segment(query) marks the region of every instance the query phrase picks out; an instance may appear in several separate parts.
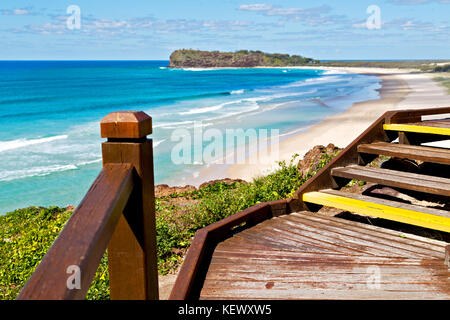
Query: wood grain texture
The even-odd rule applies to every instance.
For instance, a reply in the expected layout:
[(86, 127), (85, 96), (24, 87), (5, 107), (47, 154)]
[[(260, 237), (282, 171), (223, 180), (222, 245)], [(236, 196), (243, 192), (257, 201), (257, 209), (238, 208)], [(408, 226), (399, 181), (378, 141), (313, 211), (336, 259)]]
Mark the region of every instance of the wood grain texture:
[(270, 202), (260, 203), (210, 225), (197, 231), (187, 254), (184, 262), (178, 274), (176, 281), (169, 298), (171, 300), (177, 300), (196, 299), (203, 284), (204, 277), (204, 273), (208, 267), (211, 256), (217, 243), (230, 236), (239, 225), (245, 224), (245, 228), (253, 226), (273, 216), (283, 215), (289, 212), (288, 204), (288, 200), (280, 200)]
[(122, 111), (118, 112), (113, 112), (109, 114), (101, 120), (101, 138), (120, 138), (137, 139), (145, 137), (152, 133), (152, 118), (143, 112), (139, 111)]
[(310, 192), (303, 195), (304, 201), (318, 204), (373, 217), (381, 218), (441, 231), (450, 232), (450, 212), (443, 210), (422, 206), (414, 205), (362, 195), (349, 193), (328, 189), (317, 192)]
[(383, 125), (383, 129), (393, 131), (408, 132), (424, 134), (439, 135), (450, 136), (450, 128), (439, 125), (433, 125), (430, 123), (424, 124), (426, 123), (406, 123), (404, 124), (387, 124)]
[(444, 263), (450, 270), (450, 245), (447, 245), (445, 248), (445, 258)]
[(389, 114), (386, 118), (386, 123), (390, 124), (391, 123), (402, 123), (415, 122), (422, 121), (422, 116), (436, 115), (440, 115), (450, 113), (450, 107), (438, 108), (413, 109), (411, 110), (408, 109), (404, 110), (398, 110)]
[(364, 144), (358, 145), (357, 152), (363, 153), (388, 156), (393, 157), (403, 158), (443, 164), (450, 164), (450, 150), (441, 148), (401, 144), (382, 142), (374, 142), (370, 144)]
[[(134, 168), (129, 164), (106, 164), (80, 204), (70, 218), (66, 225), (29, 280), (19, 295), (17, 299), (50, 300), (77, 299), (84, 299), (105, 250), (134, 186), (133, 176)], [(68, 289), (67, 282), (69, 275), (66, 270), (70, 266), (79, 266), (81, 273), (81, 289)]]
[(109, 244), (108, 249), (109, 268), (111, 299), (118, 300), (139, 300), (158, 299), (158, 283), (156, 241), (155, 210), (153, 152), (153, 142), (145, 137), (152, 132), (152, 118), (143, 112), (127, 111), (109, 113), (101, 122), (101, 136), (109, 139), (102, 146), (103, 164), (118, 163), (129, 163), (135, 167), (137, 182), (132, 194)]
[(106, 142), (102, 144), (103, 160), (104, 164), (113, 163), (131, 163), (135, 168), (139, 183), (135, 186), (128, 205), (124, 210), (124, 219), (121, 219), (108, 247), (110, 275), (111, 299), (130, 299), (137, 300), (158, 299), (158, 287), (156, 245), (155, 212), (153, 162), (153, 154), (152, 139), (141, 143), (129, 142)]
[[(219, 243), (216, 247), (210, 263), (200, 295), (200, 299), (450, 299), (450, 271), (443, 263), (445, 242), (433, 240), (333, 217), (329, 217), (307, 212), (298, 212), (270, 219), (239, 233)], [(323, 250), (313, 251), (303, 250), (304, 242)], [(379, 271), (379, 281), (375, 287), (370, 276)], [(253, 239), (251, 243), (239, 240), (244, 236)], [(280, 247), (288, 238), (292, 246)], [(262, 243), (261, 247), (254, 246), (255, 243)]]
[(443, 196), (450, 197), (450, 179), (401, 171), (378, 168), (367, 167), (352, 165), (345, 167), (333, 168), (331, 174), (336, 177), (347, 178), (348, 180), (355, 179), (362, 181), (376, 183), (382, 185), (406, 189), (426, 193), (436, 194)]

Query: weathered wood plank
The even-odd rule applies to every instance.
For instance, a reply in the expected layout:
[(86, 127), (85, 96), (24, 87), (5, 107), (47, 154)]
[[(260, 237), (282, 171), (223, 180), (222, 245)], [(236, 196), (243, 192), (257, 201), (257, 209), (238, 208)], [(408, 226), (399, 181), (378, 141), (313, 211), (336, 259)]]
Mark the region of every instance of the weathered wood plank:
[[(269, 271), (262, 273), (258, 272), (250, 273), (242, 273), (238, 271), (228, 270), (221, 271), (217, 270), (208, 274), (205, 289), (215, 287), (214, 281), (221, 281), (224, 286), (230, 287), (225, 281), (233, 282), (238, 281), (252, 283), (256, 283), (260, 286), (270, 282), (274, 283), (274, 287), (280, 288), (278, 284), (283, 283), (286, 287), (290, 287), (300, 283), (310, 287), (325, 283), (347, 284), (366, 284), (370, 275), (368, 271), (373, 270), (367, 268), (356, 268), (352, 271), (339, 273), (332, 269), (325, 271), (320, 271), (316, 272), (312, 271), (300, 273), (288, 272), (281, 269), (279, 273)], [(387, 268), (380, 268), (380, 284), (386, 289), (403, 285), (403, 287), (409, 284), (416, 284), (421, 285), (423, 291), (435, 290), (433, 287), (446, 280), (449, 275), (442, 273), (437, 275), (424, 272), (424, 268), (415, 268), (414, 272), (405, 273), (398, 269), (394, 273), (388, 272)]]
[(374, 142), (370, 144), (362, 144), (357, 147), (358, 152), (363, 153), (388, 156), (392, 157), (405, 158), (442, 164), (450, 164), (450, 150), (434, 147), (418, 146), (406, 144), (402, 144), (382, 142)]
[[(316, 233), (317, 229), (308, 228), (308, 225), (299, 225), (295, 228), (290, 226), (284, 226), (277, 221), (272, 221), (272, 223), (264, 225), (265, 233), (275, 238), (284, 238), (291, 239), (300, 243), (308, 242), (319, 247), (338, 252), (350, 254), (363, 254), (379, 256), (384, 255), (399, 255), (409, 257), (415, 257), (416, 254), (401, 249), (385, 246), (362, 239), (342, 234), (331, 232), (324, 230)], [(262, 232), (262, 229), (255, 229), (254, 232)]]
[(352, 229), (363, 233), (375, 235), (378, 237), (385, 237), (391, 241), (402, 242), (411, 242), (412, 239), (415, 247), (417, 245), (422, 247), (440, 251), (446, 244), (446, 242), (402, 232), (362, 223), (337, 217), (330, 217), (315, 213), (303, 211), (304, 212), (294, 212), (285, 217), (298, 217), (307, 219), (318, 222), (320, 226), (322, 224), (326, 225), (330, 224), (335, 224), (340, 228)]
[[(424, 116), (430, 116), (432, 115), (436, 117), (435, 115), (444, 115), (450, 112), (450, 107), (439, 107), (435, 108), (414, 109), (398, 110), (386, 116), (386, 123), (390, 124), (391, 123), (406, 123), (413, 122), (422, 121)], [(441, 116), (444, 117), (446, 116)]]
[(450, 128), (446, 128), (434, 126), (429, 126), (413, 124), (384, 124), (383, 129), (387, 131), (408, 132), (418, 133), (425, 134), (439, 135), (450, 136)]
[[(309, 213), (292, 213), (265, 221), (249, 229), (242, 231), (216, 245), (200, 295), (201, 299), (321, 299), (351, 299), (355, 297), (360, 299), (450, 299), (450, 272), (443, 262), (445, 242), (426, 239), (422, 242), (423, 237), (400, 238), (403, 233), (336, 218)], [(380, 272), (379, 287), (370, 289), (368, 285), (371, 273), (375, 269)], [(317, 252), (317, 250), (298, 250), (305, 240), (311, 245), (329, 249), (335, 252)], [(339, 252), (341, 246), (368, 246), (368, 250), (344, 252)], [(268, 244), (265, 248), (248, 246), (248, 239), (255, 241), (261, 239)], [(282, 244), (281, 248), (270, 244)], [(362, 240), (357, 241), (360, 235)], [(365, 231), (359, 234), (359, 230)]]
[(427, 259), (399, 258), (394, 256), (390, 257), (363, 256), (349, 255), (344, 256), (340, 255), (327, 254), (311, 256), (307, 256), (300, 254), (295, 256), (281, 255), (271, 255), (270, 258), (262, 256), (245, 255), (246, 253), (233, 252), (227, 253), (223, 252), (212, 258), (211, 265), (219, 264), (222, 265), (229, 264), (230, 266), (237, 265), (242, 266), (247, 265), (252, 266), (275, 266), (281, 263), (292, 266), (317, 266), (321, 265), (325, 268), (333, 267), (342, 268), (347, 266), (352, 267), (359, 265), (391, 265), (412, 266), (412, 265), (425, 267), (426, 266), (439, 269), (444, 268), (443, 259)]
[(334, 190), (323, 190), (320, 192), (311, 192), (303, 195), (303, 201), (333, 207), (358, 213), (367, 215), (396, 221), (442, 231), (450, 232), (450, 213), (443, 210), (434, 209), (427, 207), (412, 205), (367, 196), (352, 194)]
[(335, 245), (337, 249), (341, 247), (351, 248), (352, 250), (366, 254), (381, 256), (385, 255), (390, 256), (419, 257), (441, 257), (442, 252), (432, 252), (419, 248), (392, 245), (392, 243), (386, 240), (386, 241), (372, 237), (367, 237), (356, 232), (349, 232), (345, 230), (340, 230), (336, 228), (329, 227), (328, 230), (324, 228), (323, 229), (315, 228), (313, 224), (303, 220), (301, 224), (297, 223), (284, 223), (281, 220), (275, 228), (281, 232), (285, 232), (290, 231), (317, 241), (329, 243)]
[(424, 120), (419, 122), (415, 122), (409, 123), (407, 124), (413, 125), (430, 127), (445, 128), (450, 128), (450, 120), (442, 119), (440, 120)]
[(445, 254), (444, 263), (450, 270), (450, 245), (447, 245), (445, 248)]
[(403, 300), (407, 299), (412, 300), (436, 300), (449, 299), (449, 295), (438, 291), (424, 292), (383, 291), (381, 290), (346, 290), (348, 291), (328, 289), (330, 290), (312, 288), (291, 290), (279, 289), (273, 288), (269, 290), (222, 288), (209, 290), (201, 295), (201, 299), (208, 299), (217, 300), (222, 299), (227, 300), (234, 299), (251, 300), (256, 299), (261, 300), (265, 299), (272, 300), (300, 300), (298, 299), (313, 300), (317, 299), (324, 300), (330, 299), (337, 300), (387, 300), (394, 299)]
[(288, 216), (284, 219), (279, 221), (279, 225), (286, 225), (290, 228), (296, 229), (307, 228), (316, 233), (344, 234), (353, 237), (355, 241), (361, 239), (380, 249), (389, 251), (390, 248), (394, 248), (405, 251), (408, 254), (412, 254), (417, 257), (433, 257), (442, 258), (442, 247), (421, 246), (420, 244), (416, 245), (410, 242), (410, 240), (404, 239), (399, 236), (396, 237), (391, 235), (383, 237), (381, 237), (374, 232), (368, 233), (362, 232), (363, 228), (358, 229), (357, 227), (347, 226), (344, 223), (344, 226), (337, 224), (330, 220), (326, 222), (326, 225), (320, 226), (316, 221), (298, 216)]
[[(242, 232), (234, 236), (242, 238), (253, 240), (257, 240), (267, 244), (273, 247), (277, 247), (281, 249), (288, 249), (303, 250), (309, 252), (315, 252), (319, 253), (330, 252), (334, 252), (336, 247), (329, 246), (327, 249), (326, 245), (320, 246), (315, 245), (312, 241), (300, 241), (282, 237), (278, 238), (273, 236), (273, 235), (254, 232), (248, 232), (246, 233)], [(351, 252), (351, 250), (347, 250), (347, 254)]]
[[(204, 289), (205, 294), (212, 289), (219, 289), (224, 288), (236, 290), (242, 290), (249, 289), (265, 291), (273, 288), (288, 291), (302, 289), (306, 290), (310, 289), (340, 290), (342, 295), (347, 291), (361, 291), (368, 290), (368, 282), (370, 279), (370, 274), (366, 273), (356, 273), (348, 275), (333, 275), (329, 276), (324, 274), (318, 276), (310, 275), (310, 278), (303, 277), (299, 277), (297, 282), (293, 279), (275, 279), (269, 278), (260, 280), (254, 279), (250, 281), (247, 279), (208, 279)], [(443, 278), (432, 278), (428, 281), (417, 275), (415, 276), (403, 277), (401, 275), (389, 276), (383, 273), (379, 283), (380, 290), (387, 291), (416, 292), (425, 292), (434, 293), (438, 282)], [(270, 281), (271, 288), (266, 287)]]
[(426, 175), (417, 174), (413, 173), (387, 169), (366, 167), (354, 165), (350, 165), (352, 166), (333, 168), (331, 174), (336, 177), (351, 179), (356, 179), (362, 181), (371, 182), (387, 186), (417, 191), (419, 192), (435, 194), (443, 196), (450, 197), (450, 179)]

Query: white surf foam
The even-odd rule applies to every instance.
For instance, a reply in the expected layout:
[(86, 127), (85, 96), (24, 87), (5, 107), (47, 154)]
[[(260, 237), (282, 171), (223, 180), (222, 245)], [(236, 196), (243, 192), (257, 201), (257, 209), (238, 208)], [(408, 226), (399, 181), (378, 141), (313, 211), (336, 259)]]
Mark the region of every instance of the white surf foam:
[(154, 143), (153, 147), (155, 148), (163, 142), (167, 140), (166, 139), (162, 139), (164, 140), (154, 141)]
[(178, 113), (180, 114), (178, 115), (188, 115), (206, 113), (216, 111), (217, 111), (223, 108), (223, 106), (231, 103), (223, 103), (221, 104), (209, 107), (199, 108), (195, 108), (188, 111)]
[(194, 122), (192, 121), (181, 121), (179, 122), (163, 122), (153, 126), (153, 128), (172, 128), (181, 126), (191, 124)]
[(82, 166), (91, 164), (95, 163), (102, 162), (102, 158), (98, 158), (100, 159), (91, 160), (83, 161), (76, 164), (76, 166)]
[(29, 146), (44, 143), (46, 143), (58, 140), (67, 139), (68, 135), (58, 135), (60, 136), (55, 136), (51, 137), (35, 139), (28, 139), (24, 138), (15, 140), (7, 141), (0, 141), (0, 152)]
[(182, 68), (183, 71), (207, 71), (216, 70), (216, 68)]
[(43, 176), (51, 174), (51, 173), (78, 169), (77, 165), (70, 164), (72, 165), (56, 165), (44, 167), (37, 167), (25, 169), (5, 171), (0, 172), (0, 181), (7, 181), (36, 176)]

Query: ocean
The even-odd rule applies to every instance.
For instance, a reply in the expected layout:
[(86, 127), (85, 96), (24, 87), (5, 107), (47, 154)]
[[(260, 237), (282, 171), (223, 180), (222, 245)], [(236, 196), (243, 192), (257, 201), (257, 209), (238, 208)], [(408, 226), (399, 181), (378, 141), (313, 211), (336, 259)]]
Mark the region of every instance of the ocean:
[(99, 121), (110, 112), (122, 110), (142, 110), (153, 118), (153, 128), (155, 182), (176, 185), (184, 184), (193, 176), (198, 176), (202, 163), (180, 164), (172, 162), (172, 152), (177, 142), (173, 138), (173, 133), (180, 129), (192, 130), (195, 124), (224, 131), (229, 128), (240, 129), (276, 129), (281, 138), (294, 134), (331, 115), (342, 112), (356, 102), (379, 98), (380, 78), (370, 75), (284, 68), (272, 69), (207, 69), (195, 68), (175, 69), (167, 68), (168, 61), (0, 61), (0, 214), (28, 206), (58, 206), (77, 205), (101, 170), (101, 143)]

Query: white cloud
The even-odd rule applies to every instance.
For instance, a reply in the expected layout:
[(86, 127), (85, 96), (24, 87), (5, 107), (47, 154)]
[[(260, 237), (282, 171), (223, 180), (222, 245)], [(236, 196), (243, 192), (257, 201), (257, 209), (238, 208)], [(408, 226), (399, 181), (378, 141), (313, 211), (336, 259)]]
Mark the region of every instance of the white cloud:
[(24, 15), (29, 14), (29, 11), (24, 9), (15, 9), (14, 11), (13, 9), (13, 14), (16, 15)]
[(367, 23), (365, 20), (364, 22), (355, 23), (351, 26), (354, 28), (359, 29), (367, 29)]
[(267, 11), (272, 9), (273, 7), (272, 5), (262, 4), (243, 4), (239, 6), (239, 10), (248, 11)]
[(437, 26), (430, 22), (426, 22), (413, 19), (404, 18), (395, 19), (387, 22), (384, 22), (382, 26), (384, 28), (397, 28), (406, 31), (414, 31), (431, 32), (435, 33), (447, 31), (448, 27), (446, 26)]
[(268, 16), (278, 17), (283, 20), (289, 21), (302, 22), (306, 24), (315, 26), (335, 24), (341, 22), (347, 22), (346, 16), (340, 15), (330, 15), (331, 7), (326, 5), (308, 8), (286, 8), (265, 4), (251, 4), (249, 5), (240, 5), (238, 9), (245, 11), (252, 11)]
[[(141, 17), (125, 19), (99, 19), (92, 16), (82, 18), (82, 28), (74, 32), (86, 35), (100, 35), (104, 36), (111, 35), (124, 35), (124, 36), (137, 34), (141, 36), (145, 36), (151, 34), (201, 34), (221, 32), (224, 33), (228, 32), (259, 31), (264, 30), (270, 27), (279, 27), (283, 25), (279, 23), (258, 23), (249, 21), (233, 20), (212, 20), (180, 19), (159, 20), (151, 17)], [(66, 24), (67, 16), (59, 15), (51, 15), (52, 22), (40, 25), (28, 25), (22, 28), (9, 30), (16, 33), (50, 34), (73, 33), (74, 31), (66, 28)]]
[(391, 3), (399, 5), (417, 5), (429, 3), (433, 2), (437, 2), (443, 4), (445, 4), (450, 3), (450, 0), (389, 0)]
[(27, 9), (24, 8), (20, 9), (0, 9), (0, 14), (3, 15), (26, 15), (30, 14), (30, 11)]

